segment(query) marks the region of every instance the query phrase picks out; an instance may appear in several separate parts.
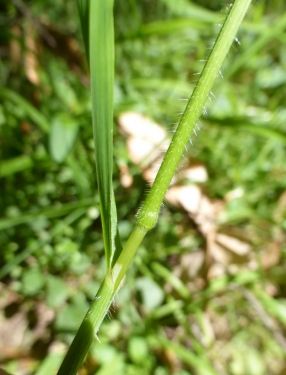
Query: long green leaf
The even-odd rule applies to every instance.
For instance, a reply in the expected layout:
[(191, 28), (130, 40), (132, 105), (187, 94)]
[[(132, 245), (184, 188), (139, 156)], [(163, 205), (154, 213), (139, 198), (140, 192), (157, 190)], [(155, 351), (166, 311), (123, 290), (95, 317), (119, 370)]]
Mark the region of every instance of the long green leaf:
[(218, 373), (213, 369), (211, 364), (206, 356), (199, 356), (195, 354), (189, 349), (186, 348), (179, 344), (175, 343), (168, 339), (163, 337), (153, 337), (155, 336), (147, 338), (149, 339), (149, 343), (152, 347), (157, 348), (162, 348), (166, 349), (171, 350), (186, 364), (193, 367), (198, 375), (218, 375)]
[(88, 63), (89, 61), (89, 8), (90, 0), (78, 0), (77, 2), (78, 6), (79, 16), (81, 24), (81, 27), (84, 45)]
[(48, 121), (45, 116), (34, 107), (24, 98), (18, 94), (16, 92), (6, 88), (0, 88), (0, 97), (3, 97), (11, 101), (17, 106), (18, 106), (23, 110), (25, 114), (31, 118), (44, 133), (49, 133), (50, 129), (50, 125)]
[(286, 142), (286, 133), (274, 128), (274, 123), (268, 123), (267, 126), (263, 125), (259, 125), (251, 122), (251, 120), (244, 118), (219, 118), (209, 117), (208, 122), (216, 123), (222, 126), (237, 129), (243, 130), (259, 135), (268, 139), (271, 139), (279, 141), (285, 144)]
[(33, 165), (33, 161), (31, 157), (27, 155), (23, 155), (16, 157), (6, 160), (1, 161), (0, 166), (0, 178), (8, 176), (32, 167)]
[(114, 76), (114, 40), (113, 17), (113, 0), (98, 0), (90, 2), (89, 35), (89, 60), (91, 83), (91, 92), (93, 124), (95, 148), (95, 158), (100, 201), (101, 216), (105, 249), (107, 268), (110, 268), (112, 255), (115, 250), (114, 240), (116, 233), (116, 210), (112, 182), (113, 160), (113, 98)]
[(58, 205), (51, 206), (35, 212), (31, 212), (20, 214), (15, 217), (7, 217), (0, 220), (0, 231), (2, 230), (9, 229), (18, 225), (24, 224), (28, 224), (42, 217), (49, 219), (67, 215), (72, 211), (76, 209), (81, 208), (88, 207), (94, 204), (95, 202), (94, 198), (86, 198), (88, 199), (83, 199), (79, 201), (75, 202)]

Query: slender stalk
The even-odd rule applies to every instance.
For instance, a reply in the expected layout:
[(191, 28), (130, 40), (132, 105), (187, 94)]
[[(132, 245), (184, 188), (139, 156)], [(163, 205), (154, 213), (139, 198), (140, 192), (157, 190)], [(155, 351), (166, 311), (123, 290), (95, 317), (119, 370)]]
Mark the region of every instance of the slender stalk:
[(57, 375), (75, 375), (83, 362), (92, 342), (96, 336), (99, 328), (109, 308), (114, 296), (114, 285), (110, 273), (108, 273), (105, 278), (84, 319), (79, 328), (77, 333), (59, 370)]
[(134, 256), (137, 249), (146, 233), (145, 229), (138, 227), (136, 227), (126, 244), (124, 250), (118, 259), (111, 273), (108, 272), (81, 325), (77, 333), (59, 370), (58, 375), (75, 375), (84, 360), (85, 357), (94, 338), (97, 338), (97, 333), (102, 321), (107, 313), (110, 306), (115, 295), (120, 288), (127, 270)]
[(149, 193), (137, 217), (137, 225), (143, 226), (148, 230), (155, 226), (163, 200), (185, 148), (196, 125), (198, 118), (202, 112), (204, 106), (214, 82), (220, 71), (223, 62), (236, 35), (240, 25), (252, 0), (237, 0), (232, 6), (219, 34), (209, 57), (201, 74), (197, 84), (182, 116), (180, 122), (153, 184)]
[(136, 252), (144, 237), (147, 232), (146, 228), (137, 225), (134, 229), (127, 242), (115, 264), (112, 270), (112, 274), (113, 280), (115, 284), (115, 294), (120, 287), (127, 270)]
[[(201, 113), (205, 102), (213, 85), (214, 81), (219, 73), (223, 62), (247, 10), (252, 0), (236, 0), (232, 6), (214, 45), (213, 49), (190, 99), (171, 143), (163, 161), (157, 176), (144, 204), (138, 214), (135, 227), (130, 237), (111, 270), (108, 269), (107, 274), (96, 296), (79, 329), (59, 371), (57, 375), (75, 375), (86, 355), (90, 345), (99, 328), (102, 321), (110, 306), (111, 302), (121, 285), (127, 270), (139, 246), (145, 235), (156, 223), (162, 202), (186, 145), (189, 140), (197, 120)], [(110, 242), (109, 238), (106, 242)]]

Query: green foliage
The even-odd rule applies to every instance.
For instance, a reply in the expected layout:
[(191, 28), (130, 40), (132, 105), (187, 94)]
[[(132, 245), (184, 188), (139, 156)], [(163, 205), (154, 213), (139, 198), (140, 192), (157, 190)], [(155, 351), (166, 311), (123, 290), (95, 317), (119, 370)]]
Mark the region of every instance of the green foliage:
[[(255, 2), (238, 36), (240, 44), (233, 47), (222, 69), (224, 79), (218, 78), (213, 91), (216, 97), (207, 106), (208, 117), (201, 119), (201, 131), (185, 152), (186, 163), (202, 163), (208, 171), (209, 180), (201, 184), (205, 194), (216, 200), (225, 202), (229, 192), (238, 189), (243, 192), (241, 196), (227, 202), (224, 215), (218, 217), (219, 231), (239, 230), (245, 234), (255, 257), (259, 262), (264, 252), (269, 266), (262, 265), (257, 269), (234, 263), (237, 268), (235, 275), (228, 272), (211, 279), (202, 271), (190, 279), (182, 261), (184, 255), (207, 249), (206, 239), (186, 212), (167, 203), (163, 208), (156, 227), (146, 237), (137, 254), (111, 311), (112, 319), (105, 320), (99, 333), (100, 344), (91, 350), (85, 368), (86, 373), (163, 374), (190, 375), (216, 368), (219, 374), (241, 375), (246, 373), (280, 375), (284, 369), (285, 349), (283, 341), (285, 300), (285, 208), (283, 197), (285, 189), (285, 112), (284, 77), (286, 52), (283, 37), (285, 26), (285, 1)], [(76, 42), (81, 35), (76, 3), (33, 2), (28, 5), (31, 17), (9, 2), (4, 1), (0, 8), (1, 45), (0, 92), (0, 246), (2, 311), (1, 322), (8, 329), (10, 320), (21, 310), (25, 316), (52, 317), (39, 337), (34, 337), (35, 321), (29, 319), (24, 328), (33, 341), (25, 341), (25, 350), (17, 347), (19, 355), (16, 359), (3, 351), (0, 367), (13, 374), (22, 371), (24, 358), (30, 360), (30, 373), (49, 374), (59, 367), (63, 355), (53, 351), (58, 341), (69, 344), (88, 305), (97, 291), (105, 272), (104, 248), (99, 217), (100, 205), (94, 161), (94, 150), (87, 68), (84, 56), (84, 42), (74, 48), (79, 55), (64, 47)], [(117, 116), (124, 110), (137, 111), (155, 120), (171, 132), (185, 104), (179, 100), (190, 96), (192, 83), (209, 53), (208, 49), (219, 29), (215, 24), (223, 21), (222, 1), (115, 1), (115, 48), (113, 185), (118, 209), (118, 224), (123, 243), (128, 239), (137, 209), (145, 196), (146, 189), (140, 168), (131, 162), (124, 139), (117, 126)], [(54, 160), (49, 145), (53, 123), (64, 113), (78, 128), (74, 141), (68, 144), (64, 138), (58, 151), (66, 155), (60, 163)], [(35, 55), (40, 83), (35, 85), (27, 77), (26, 59), (27, 40), (31, 35), (38, 45)], [(148, 282), (139, 288), (135, 287), (140, 279), (149, 280), (161, 290), (155, 309), (148, 309)], [(120, 181), (121, 165), (126, 165), (133, 178), (133, 186), (124, 189)], [(11, 41), (20, 42), (20, 64), (11, 50)], [(57, 318), (70, 311), (72, 327), (68, 326), (66, 318)], [(249, 291), (260, 307), (247, 297), (244, 290)], [(272, 328), (264, 323), (264, 313), (271, 320)], [(48, 44), (49, 35), (57, 41), (57, 45)], [(276, 263), (271, 260), (276, 248), (278, 253)], [(29, 32), (27, 25), (32, 25), (33, 33)], [(49, 314), (39, 308), (48, 307)], [(33, 347), (41, 348), (36, 355)], [(82, 2), (84, 16), (86, 2)], [(198, 362), (201, 369), (195, 369)]]
[(72, 147), (74, 143), (77, 136), (78, 129), (78, 125), (76, 120), (69, 116), (64, 113), (61, 113), (54, 119), (51, 125), (51, 130), (49, 142), (50, 142), (50, 152), (52, 157), (55, 161), (59, 163), (63, 161), (68, 154)]

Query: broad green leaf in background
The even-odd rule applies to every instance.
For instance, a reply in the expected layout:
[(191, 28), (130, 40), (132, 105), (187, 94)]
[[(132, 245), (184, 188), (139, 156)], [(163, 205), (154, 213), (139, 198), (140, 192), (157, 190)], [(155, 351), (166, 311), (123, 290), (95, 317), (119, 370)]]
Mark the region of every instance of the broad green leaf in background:
[(170, 0), (160, 0), (161, 3), (172, 13), (178, 16), (183, 16), (187, 18), (192, 18), (196, 20), (201, 20), (199, 21), (214, 23), (218, 21), (221, 17), (214, 12), (208, 10), (196, 4), (191, 3), (186, 0), (176, 0), (178, 1)]
[(31, 157), (27, 155), (23, 155), (7, 160), (1, 161), (0, 166), (0, 178), (8, 176), (13, 174), (33, 167), (33, 161)]
[(36, 295), (42, 290), (44, 286), (45, 280), (44, 276), (38, 267), (34, 267), (32, 268), (27, 270), (24, 274), (21, 281), (22, 291), (24, 295), (28, 296), (32, 296)]
[(146, 277), (142, 277), (137, 279), (135, 283), (136, 287), (137, 290), (141, 292), (143, 305), (149, 310), (153, 310), (159, 306), (160, 306), (163, 301), (164, 297), (164, 293), (161, 287), (150, 278)]
[(49, 307), (56, 308), (58, 307), (66, 301), (68, 294), (68, 288), (65, 282), (60, 278), (52, 275), (48, 275), (47, 281), (46, 292), (46, 302)]
[(76, 139), (78, 131), (78, 124), (76, 120), (75, 120), (69, 115), (65, 113), (60, 113), (57, 117), (53, 119), (50, 135), (49, 142), (51, 155), (56, 162), (62, 162), (65, 158), (71, 149)]
[(45, 116), (32, 105), (24, 98), (20, 95), (16, 93), (16, 92), (6, 88), (0, 88), (0, 97), (4, 98), (11, 102), (22, 109), (22, 110), (26, 115), (30, 117), (30, 118), (43, 132), (48, 133), (50, 129), (50, 125)]
[(63, 354), (51, 352), (48, 355), (41, 363), (36, 373), (36, 375), (49, 375), (55, 373), (56, 370), (59, 366), (62, 360), (63, 356)]
[(132, 336), (128, 344), (128, 353), (133, 363), (139, 364), (143, 364), (146, 359), (148, 356), (148, 345), (145, 337), (134, 336), (133, 338)]
[(77, 329), (80, 323), (84, 316), (88, 306), (84, 295), (80, 292), (76, 292), (72, 298), (70, 304), (66, 306), (57, 314), (54, 325), (55, 329), (59, 331), (73, 331)]

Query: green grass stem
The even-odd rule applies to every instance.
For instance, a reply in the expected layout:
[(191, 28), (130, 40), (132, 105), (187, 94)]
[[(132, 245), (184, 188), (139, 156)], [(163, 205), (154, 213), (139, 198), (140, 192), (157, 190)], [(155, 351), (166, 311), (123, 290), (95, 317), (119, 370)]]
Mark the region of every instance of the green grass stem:
[[(220, 71), (223, 62), (235, 37), (241, 23), (252, 0), (236, 0), (232, 6), (219, 34), (209, 57), (201, 74), (198, 82), (190, 99), (149, 194), (138, 214), (135, 227), (128, 241), (116, 261), (108, 264), (113, 266), (111, 270), (108, 268), (106, 276), (96, 296), (79, 329), (59, 371), (58, 375), (75, 375), (78, 369), (83, 361), (104, 317), (107, 312), (114, 297), (121, 285), (127, 270), (140, 244), (148, 230), (152, 229), (156, 223), (164, 197), (174, 174), (206, 101), (215, 80)], [(108, 56), (105, 43), (111, 43), (109, 38), (113, 34), (112, 15), (112, 0), (90, 2), (90, 67), (98, 77), (92, 83), (92, 95), (95, 139), (97, 136), (96, 131), (101, 132), (103, 124), (110, 123), (110, 118), (106, 117), (109, 110), (112, 117), (110, 82), (103, 74), (108, 58), (113, 59), (113, 49)], [(109, 189), (111, 185), (110, 174), (108, 176), (104, 170), (105, 166), (109, 167), (110, 157), (109, 147), (113, 129), (109, 128), (109, 132), (104, 135), (102, 139), (101, 149), (107, 148), (106, 153), (106, 159), (102, 165), (97, 166), (98, 177), (106, 181), (106, 190), (102, 191), (103, 197), (101, 210), (104, 215), (112, 210), (110, 208), (112, 195)], [(202, 366), (202, 362), (186, 349), (173, 346), (186, 362), (196, 367)], [(102, 152), (98, 149), (96, 153), (97, 163), (99, 163)], [(206, 369), (208, 374), (217, 374), (207, 364)], [(104, 245), (110, 246), (111, 238), (107, 237)], [(107, 25), (110, 29), (107, 36), (104, 32)], [(93, 13), (98, 23), (91, 22)], [(112, 75), (109, 64), (107, 75)], [(96, 33), (95, 41), (91, 38)], [(103, 223), (107, 221), (103, 217)], [(102, 104), (102, 108), (97, 105)]]
[(209, 57), (205, 65), (191, 97), (181, 118), (180, 122), (153, 184), (149, 193), (137, 217), (137, 225), (144, 227), (148, 230), (152, 229), (156, 224), (162, 203), (173, 176), (175, 173), (179, 162), (189, 141), (197, 121), (203, 110), (206, 101), (216, 78), (219, 74), (224, 60), (237, 33), (240, 25), (252, 0), (237, 0), (232, 6), (228, 15), (219, 34)]
[(75, 375), (85, 358), (90, 346), (95, 338), (97, 338), (97, 332), (112, 302), (114, 294), (114, 285), (110, 273), (107, 274), (101, 286), (88, 311), (69, 349), (59, 370), (58, 375)]
[(136, 227), (126, 244), (124, 250), (119, 257), (113, 268), (111, 274), (109, 270), (89, 309), (71, 345), (57, 375), (75, 375), (84, 360), (85, 357), (94, 338), (97, 338), (96, 334), (110, 306), (115, 295), (121, 286), (127, 270), (134, 256), (137, 249), (146, 233), (144, 229)]

